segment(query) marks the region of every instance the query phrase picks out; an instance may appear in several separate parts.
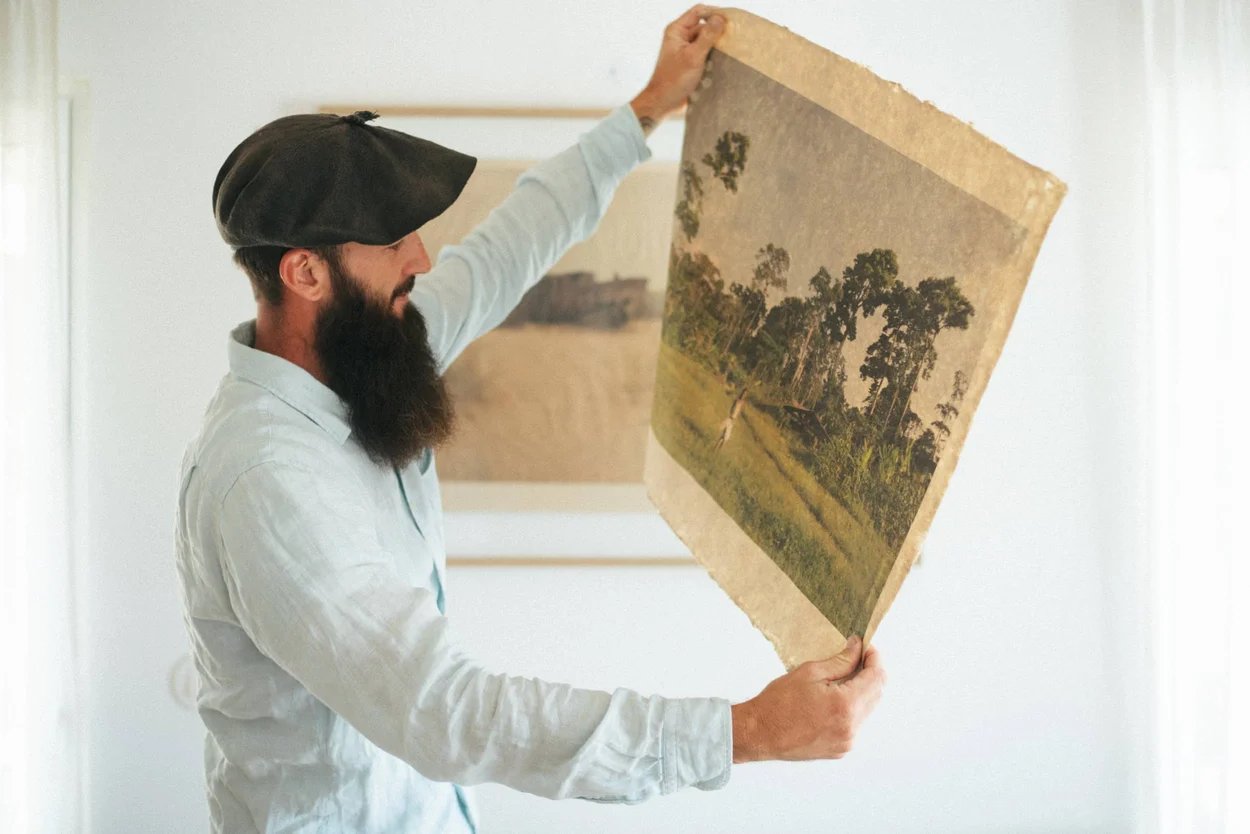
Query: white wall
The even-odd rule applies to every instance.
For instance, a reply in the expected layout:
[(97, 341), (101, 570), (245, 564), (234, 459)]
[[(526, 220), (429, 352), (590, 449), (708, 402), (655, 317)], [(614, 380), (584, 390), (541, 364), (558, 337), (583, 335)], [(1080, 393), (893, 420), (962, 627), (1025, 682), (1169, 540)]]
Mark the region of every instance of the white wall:
[[(1053, 227), (917, 569), (878, 634), (891, 682), (855, 753), (841, 762), (740, 765), (720, 792), (687, 791), (633, 808), (550, 802), (493, 785), (480, 789), (487, 831), (682, 831), (1111, 832), (1137, 829), (1144, 723), (1139, 565), (1140, 375), (1133, 363), (1143, 344), (1135, 103), (1124, 95), (1136, 81), (1133, 21), (1116, 19), (1116, 2), (757, 2), (750, 8), (897, 81), (1067, 181), (1072, 190)], [(89, 730), (89, 815), (93, 832), (198, 831), (208, 827), (200, 754), (203, 725), (168, 694), (169, 670), (186, 649), (173, 565), (171, 534), (180, 454), (225, 366), (226, 331), (252, 313), (250, 293), (211, 222), (210, 187), (222, 159), (251, 130), (280, 115), (330, 102), (365, 102), (613, 106), (631, 97), (648, 79), (664, 24), (684, 9), (654, 0), (594, 3), (378, 2), (367, 4), (60, 0), (65, 81), (85, 80), (89, 93), (75, 300), (83, 396), (76, 412), (84, 433), (84, 657)], [(746, 699), (782, 670), (766, 644), (698, 568), (582, 570), (465, 568), (451, 574), (450, 611), (466, 643), (495, 667), (593, 686)]]

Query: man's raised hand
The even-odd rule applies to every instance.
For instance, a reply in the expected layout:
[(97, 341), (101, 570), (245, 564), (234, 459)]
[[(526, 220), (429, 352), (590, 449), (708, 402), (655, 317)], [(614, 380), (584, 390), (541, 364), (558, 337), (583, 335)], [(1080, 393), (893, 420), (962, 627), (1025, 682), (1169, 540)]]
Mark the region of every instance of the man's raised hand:
[(664, 29), (660, 52), (654, 72), (643, 91), (630, 102), (645, 131), (670, 114), (684, 112), (689, 97), (700, 81), (708, 54), (724, 31), (726, 23), (724, 16), (716, 12), (716, 7), (702, 4), (693, 6)]

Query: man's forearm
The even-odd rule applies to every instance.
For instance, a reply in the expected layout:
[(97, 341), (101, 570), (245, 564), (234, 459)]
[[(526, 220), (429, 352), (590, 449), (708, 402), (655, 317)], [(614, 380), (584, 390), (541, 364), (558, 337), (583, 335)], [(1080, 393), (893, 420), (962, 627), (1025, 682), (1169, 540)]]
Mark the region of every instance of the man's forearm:
[(504, 320), (524, 295), (571, 246), (589, 236), (597, 226), (619, 183), (633, 167), (651, 156), (636, 115), (620, 104), (608, 117), (579, 137), (578, 142), (522, 172), (509, 196), (457, 244), (444, 245), (433, 268), (416, 282), (411, 299), (426, 318), (428, 339), (441, 367), (446, 368), (469, 343)]

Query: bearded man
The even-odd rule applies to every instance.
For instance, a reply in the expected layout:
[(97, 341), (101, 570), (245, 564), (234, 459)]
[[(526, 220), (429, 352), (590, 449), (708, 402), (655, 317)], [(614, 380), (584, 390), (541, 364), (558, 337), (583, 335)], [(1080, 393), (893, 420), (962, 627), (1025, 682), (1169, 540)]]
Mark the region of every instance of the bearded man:
[(733, 762), (839, 756), (880, 691), (881, 675), (874, 651), (857, 649), (798, 668), (741, 705), (717, 697), (669, 698), (626, 690), (597, 691), (486, 670), (458, 648), (446, 616), (442, 514), (433, 450), (453, 432), (456, 418), (441, 374), (469, 342), (498, 325), (565, 250), (594, 231), (620, 180), (650, 154), (644, 138), (655, 123), (684, 106), (725, 23), (709, 6), (695, 6), (667, 27), (655, 71), (644, 91), (580, 136), (576, 144), (522, 173), (509, 197), (458, 245), (444, 247), (432, 266), (418, 229), (456, 200), (476, 163), (471, 156), (370, 123), (377, 114), (285, 116), (257, 130), (229, 155), (217, 176), (212, 196), (218, 228), (253, 285), (258, 315), (234, 328), (227, 343), (229, 366), (183, 459), (175, 540), (185, 619), (200, 680), (197, 705), (206, 729), (204, 757), (212, 830), (219, 832), (470, 832), (478, 828), (478, 811), (468, 786), (489, 780), (546, 797), (632, 803), (692, 785), (707, 790), (725, 786)]

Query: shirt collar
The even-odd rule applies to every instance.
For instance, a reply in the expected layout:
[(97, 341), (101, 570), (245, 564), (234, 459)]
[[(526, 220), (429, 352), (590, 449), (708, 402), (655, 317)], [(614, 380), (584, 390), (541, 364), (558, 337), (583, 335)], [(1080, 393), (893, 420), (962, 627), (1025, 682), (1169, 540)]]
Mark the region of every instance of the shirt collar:
[(341, 444), (351, 433), (346, 405), (339, 396), (301, 367), (279, 356), (254, 348), (256, 320), (250, 319), (239, 324), (231, 330), (228, 342), (229, 368), (234, 375), (263, 387), (313, 421)]

